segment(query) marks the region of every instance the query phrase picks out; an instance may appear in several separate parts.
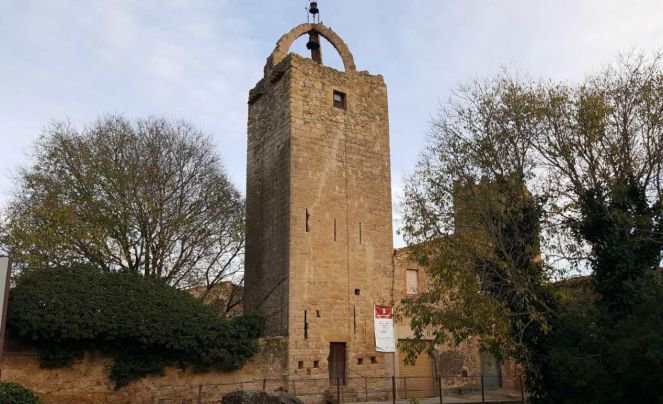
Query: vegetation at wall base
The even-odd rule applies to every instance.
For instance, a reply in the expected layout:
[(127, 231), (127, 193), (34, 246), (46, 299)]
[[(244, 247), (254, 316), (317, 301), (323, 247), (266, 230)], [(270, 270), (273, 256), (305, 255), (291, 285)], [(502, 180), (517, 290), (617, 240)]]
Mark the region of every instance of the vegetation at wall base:
[(11, 382), (0, 382), (0, 403), (5, 404), (40, 404), (41, 402), (37, 396), (30, 390), (19, 384)]
[(115, 359), (109, 375), (118, 388), (147, 375), (162, 375), (167, 366), (191, 367), (196, 371), (222, 370), (231, 371), (238, 369), (258, 351), (258, 338), (264, 334), (264, 319), (251, 313), (231, 320), (221, 318), (218, 313), (185, 292), (177, 290), (159, 279), (126, 272), (105, 272), (82, 264), (45, 269), (26, 270), (17, 280), (15, 288), (11, 289), (8, 316), (8, 330), (11, 336), (36, 345), (43, 367), (53, 368), (70, 366), (87, 352), (98, 351)]

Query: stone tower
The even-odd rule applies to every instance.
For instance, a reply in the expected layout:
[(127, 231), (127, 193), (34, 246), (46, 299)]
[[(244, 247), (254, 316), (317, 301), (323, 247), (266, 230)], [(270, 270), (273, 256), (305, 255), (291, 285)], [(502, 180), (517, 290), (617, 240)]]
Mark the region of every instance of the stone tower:
[[(288, 337), (288, 378), (330, 378), (329, 382), (364, 375), (391, 375), (393, 356), (376, 352), (373, 325), (373, 305), (393, 305), (392, 216), (387, 90), (382, 76), (357, 71), (352, 54), (339, 36), (323, 24), (302, 24), (280, 38), (265, 67), (264, 76), (249, 94), (247, 192), (247, 228), (245, 290), (246, 310), (260, 310), (268, 319), (268, 335)], [(322, 53), (314, 45), (311, 59), (288, 53), (291, 45), (297, 38), (308, 34), (312, 43), (323, 37), (340, 53), (345, 72), (322, 65)]]

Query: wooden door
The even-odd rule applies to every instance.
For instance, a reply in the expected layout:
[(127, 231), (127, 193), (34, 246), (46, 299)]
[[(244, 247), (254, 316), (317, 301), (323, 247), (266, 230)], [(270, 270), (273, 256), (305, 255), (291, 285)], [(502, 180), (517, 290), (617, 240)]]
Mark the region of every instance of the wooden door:
[(340, 379), (342, 385), (346, 385), (346, 343), (331, 342), (330, 345), (330, 351), (328, 359), (330, 383), (335, 386)]

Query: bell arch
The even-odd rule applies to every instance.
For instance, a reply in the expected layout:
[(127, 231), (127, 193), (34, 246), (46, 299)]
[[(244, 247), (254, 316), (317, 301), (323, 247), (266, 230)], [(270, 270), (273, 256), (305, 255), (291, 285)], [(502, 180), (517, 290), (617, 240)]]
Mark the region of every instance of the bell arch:
[(356, 71), (356, 67), (353, 56), (345, 42), (332, 30), (322, 24), (305, 23), (299, 25), (281, 37), (278, 41), (274, 50), (268, 59), (265, 68), (266, 73), (283, 60), (287, 56), (292, 45), (298, 38), (312, 31), (314, 31), (331, 43), (332, 45), (339, 54), (341, 58), (346, 72), (352, 72)]

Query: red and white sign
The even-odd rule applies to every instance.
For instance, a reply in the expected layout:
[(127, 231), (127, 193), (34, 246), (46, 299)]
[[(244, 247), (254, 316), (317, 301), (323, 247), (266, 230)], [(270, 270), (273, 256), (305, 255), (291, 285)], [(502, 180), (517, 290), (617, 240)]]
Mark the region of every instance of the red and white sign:
[(388, 306), (374, 306), (374, 325), (376, 349), (377, 352), (396, 352), (396, 345), (394, 331), (393, 308)]

